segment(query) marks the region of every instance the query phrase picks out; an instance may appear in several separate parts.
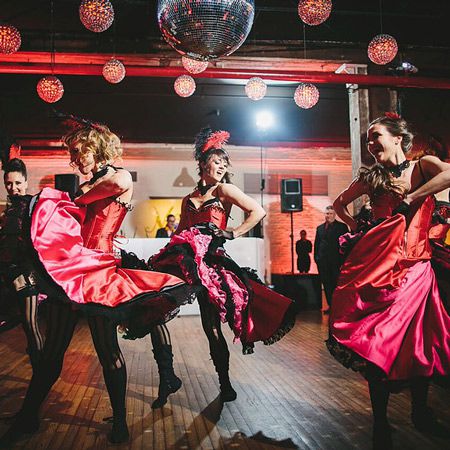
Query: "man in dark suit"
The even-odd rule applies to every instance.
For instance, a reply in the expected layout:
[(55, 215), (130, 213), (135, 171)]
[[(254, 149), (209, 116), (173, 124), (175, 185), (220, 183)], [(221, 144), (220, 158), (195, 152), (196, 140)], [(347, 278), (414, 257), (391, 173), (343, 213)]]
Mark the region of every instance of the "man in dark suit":
[(170, 213), (167, 217), (166, 222), (166, 226), (157, 230), (156, 237), (157, 238), (170, 238), (175, 231), (176, 229), (176, 219), (174, 215)]
[[(317, 227), (314, 245), (314, 259), (317, 265), (322, 285), (323, 285), (328, 306), (331, 306), (333, 292), (336, 287), (342, 261), (342, 258), (339, 252), (339, 237), (349, 231), (347, 226), (343, 223), (336, 220), (336, 215), (332, 206), (327, 206), (325, 210), (325, 222)], [(326, 314), (330, 311), (328, 309), (323, 312)]]

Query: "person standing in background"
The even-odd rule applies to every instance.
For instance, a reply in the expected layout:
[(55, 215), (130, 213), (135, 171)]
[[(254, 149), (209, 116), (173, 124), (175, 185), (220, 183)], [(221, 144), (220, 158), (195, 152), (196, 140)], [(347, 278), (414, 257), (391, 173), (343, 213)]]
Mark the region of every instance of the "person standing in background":
[(158, 229), (156, 233), (156, 238), (169, 238), (172, 236), (176, 229), (176, 219), (174, 215), (173, 214), (169, 214), (166, 219), (166, 226)]
[(339, 237), (348, 232), (347, 226), (343, 223), (336, 220), (336, 214), (332, 205), (325, 207), (325, 222), (317, 227), (314, 245), (314, 259), (317, 265), (320, 279), (324, 289), (326, 298), (328, 305), (328, 309), (324, 311), (325, 315), (329, 313), (329, 309), (331, 305), (333, 292), (337, 284), (337, 280), (339, 275), (340, 266), (342, 262), (342, 258), (339, 252)]
[(310, 269), (311, 264), (311, 260), (309, 255), (312, 251), (312, 244), (310, 240), (306, 239), (307, 234), (306, 230), (300, 230), (300, 239), (296, 243), (297, 265), (298, 271), (301, 273), (308, 273)]

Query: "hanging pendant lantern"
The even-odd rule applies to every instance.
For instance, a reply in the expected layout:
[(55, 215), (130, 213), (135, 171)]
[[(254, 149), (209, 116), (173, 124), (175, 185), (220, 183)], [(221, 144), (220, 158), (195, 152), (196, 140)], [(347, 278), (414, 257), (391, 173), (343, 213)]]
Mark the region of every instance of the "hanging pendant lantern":
[(309, 25), (314, 26), (318, 25), (326, 21), (330, 15), (332, 8), (332, 0), (300, 0), (298, 4), (298, 12), (299, 16), (303, 22)]
[(309, 109), (316, 105), (319, 99), (320, 94), (318, 89), (315, 85), (308, 83), (301, 83), (297, 88), (294, 95), (294, 100), (297, 105), (301, 108), (305, 109)]
[(394, 37), (386, 34), (379, 34), (373, 38), (370, 42), (368, 46), (368, 56), (373, 63), (380, 65), (384, 65), (390, 62), (394, 59), (397, 54), (398, 50), (398, 46), (397, 42)]
[(0, 53), (6, 54), (10, 54), (14, 53), (19, 50), (21, 43), (21, 36), (19, 31), (14, 26), (10, 25), (0, 25)]
[(114, 58), (112, 58), (104, 64), (102, 71), (103, 76), (105, 80), (113, 84), (117, 84), (123, 80), (126, 74), (126, 70), (124, 64), (120, 61)]
[(64, 93), (64, 88), (62, 83), (57, 77), (53, 76), (45, 76), (38, 81), (37, 88), (37, 93), (41, 99), (48, 103), (54, 103), (60, 100)]
[(80, 19), (83, 24), (88, 30), (99, 33), (99, 32), (103, 32), (109, 28), (112, 24), (114, 19), (114, 10), (110, 0), (82, 0), (79, 9), (79, 13)]
[(265, 82), (259, 77), (252, 77), (247, 83), (245, 87), (245, 91), (248, 98), (252, 100), (256, 101), (260, 100), (265, 97), (267, 90), (267, 86)]
[(188, 75), (181, 75), (175, 80), (174, 85), (175, 92), (181, 97), (189, 97), (195, 92), (196, 86), (195, 80), (190, 76)]
[(198, 74), (203, 72), (207, 69), (208, 65), (208, 61), (200, 61), (189, 58), (185, 56), (182, 56), (182, 64), (183, 66), (189, 73), (194, 74)]

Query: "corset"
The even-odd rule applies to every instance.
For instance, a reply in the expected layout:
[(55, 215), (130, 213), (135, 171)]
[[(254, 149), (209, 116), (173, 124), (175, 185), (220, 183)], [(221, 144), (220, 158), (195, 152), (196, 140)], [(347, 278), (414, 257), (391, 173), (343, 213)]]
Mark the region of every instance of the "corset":
[(188, 199), (185, 210), (182, 212), (184, 221), (187, 229), (199, 223), (208, 222), (214, 223), (218, 228), (225, 229), (227, 222), (227, 214), (220, 202), (219, 198), (213, 198), (203, 203), (203, 204), (200, 208), (196, 208), (192, 201)]
[(87, 205), (86, 215), (81, 232), (84, 242), (84, 246), (88, 248), (100, 250), (111, 253), (113, 252), (113, 240), (119, 229), (127, 212), (130, 208), (130, 205), (120, 202), (113, 198), (104, 198)]
[[(432, 222), (432, 217), (435, 206), (434, 196), (428, 196), (421, 202), (412, 206), (409, 214), (407, 220), (408, 225), (405, 236), (406, 250), (406, 254), (408, 258), (427, 259), (431, 258), (431, 249), (429, 239), (429, 232)], [(401, 201), (401, 199), (387, 195), (377, 198), (372, 207), (373, 214), (375, 219), (380, 218), (390, 217), (393, 211)]]

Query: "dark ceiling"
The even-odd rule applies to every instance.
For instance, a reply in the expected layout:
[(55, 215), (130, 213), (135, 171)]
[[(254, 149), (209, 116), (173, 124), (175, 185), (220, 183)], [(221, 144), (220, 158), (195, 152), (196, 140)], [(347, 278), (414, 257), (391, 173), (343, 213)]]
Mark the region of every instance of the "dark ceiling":
[[(128, 77), (118, 85), (109, 85), (101, 77), (79, 76), (61, 76), (65, 89), (64, 98), (55, 105), (60, 110), (107, 123), (128, 141), (167, 142), (191, 142), (194, 134), (204, 125), (230, 129), (235, 144), (254, 144), (264, 140), (274, 142), (290, 142), (305, 141), (341, 143), (348, 142), (348, 112), (347, 93), (344, 86), (320, 85), (321, 99), (312, 110), (300, 110), (291, 99), (296, 85), (282, 84), (270, 85), (268, 96), (260, 102), (249, 101), (243, 91), (243, 82), (198, 79), (196, 94), (184, 100), (173, 92), (173, 79), (159, 78)], [(256, 0), (256, 15), (252, 30), (246, 42), (233, 56), (285, 57), (303, 58), (305, 49), (304, 32), (305, 30), (307, 58), (345, 60), (357, 63), (369, 63), (366, 52), (367, 42), (379, 32), (381, 18), (384, 32), (394, 35), (399, 43), (399, 55), (390, 66), (391, 70), (405, 60), (417, 65), (421, 76), (450, 77), (450, 36), (447, 23), (449, 8), (448, 0), (411, 1), (407, 0), (384, 0), (380, 17), (380, 1), (334, 0), (331, 17), (321, 26), (303, 28), (297, 14), (297, 0)], [(112, 1), (115, 9), (115, 24), (108, 30), (99, 34), (90, 32), (83, 27), (78, 16), (79, 0), (54, 0), (55, 48), (57, 52), (142, 54), (177, 55), (161, 37), (156, 20), (156, 0), (130, 0)], [(52, 116), (50, 107), (37, 97), (35, 87), (40, 76), (4, 74), (0, 76), (0, 128), (18, 138), (53, 138), (61, 135), (64, 131)], [(1, 0), (0, 20), (15, 25), (22, 33), (22, 51), (47, 51), (51, 49), (50, 0)], [(433, 127), (450, 117), (450, 98), (448, 91), (402, 90), (401, 95), (405, 115), (417, 116), (423, 102), (431, 109), (427, 122)], [(276, 127), (264, 136), (259, 135), (254, 126), (254, 115), (261, 109), (271, 109), (276, 117)], [(369, 64), (369, 73), (391, 73), (388, 68)]]

